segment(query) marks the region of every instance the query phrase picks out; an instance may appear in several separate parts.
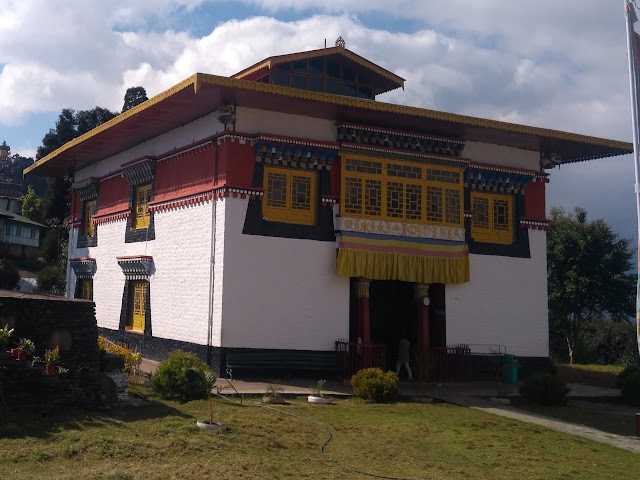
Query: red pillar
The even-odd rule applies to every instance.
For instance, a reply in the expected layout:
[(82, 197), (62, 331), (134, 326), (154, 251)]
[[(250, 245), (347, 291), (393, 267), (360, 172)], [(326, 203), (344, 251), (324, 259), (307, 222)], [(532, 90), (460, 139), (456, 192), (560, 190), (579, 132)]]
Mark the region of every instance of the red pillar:
[(428, 295), (429, 289), (429, 284), (416, 284), (414, 287), (415, 298), (417, 302), (417, 338), (418, 348), (420, 353), (421, 361), (419, 376), (423, 379), (427, 379), (429, 370), (430, 356), (430, 351), (429, 347), (430, 343), (429, 330), (429, 306), (430, 300)]

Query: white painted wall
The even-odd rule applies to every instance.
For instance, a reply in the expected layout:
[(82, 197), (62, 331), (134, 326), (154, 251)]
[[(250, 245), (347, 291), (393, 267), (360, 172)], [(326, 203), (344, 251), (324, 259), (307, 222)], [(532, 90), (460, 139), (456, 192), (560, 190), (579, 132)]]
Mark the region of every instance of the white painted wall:
[[(155, 240), (144, 242), (124, 243), (126, 220), (121, 220), (97, 226), (98, 247), (76, 249), (78, 228), (72, 231), (70, 257), (90, 257), (96, 259), (96, 272), (94, 276), (94, 298), (98, 326), (111, 329), (118, 329), (119, 325), (125, 277), (115, 257), (133, 255), (152, 255), (154, 270), (149, 278), (152, 331), (154, 336), (206, 345), (208, 316), (209, 268), (211, 232), (211, 201), (202, 204), (168, 210), (154, 213)], [(74, 296), (76, 277), (70, 268), (71, 273), (67, 291), (69, 296)]]
[(507, 352), (521, 356), (548, 357), (548, 316), (546, 254), (546, 231), (529, 230), (531, 258), (527, 259), (482, 255), (470, 255), (470, 282), (462, 285), (449, 285), (445, 286), (447, 344), (476, 344), (471, 351), (480, 351), (487, 348), (477, 344), (497, 344), (506, 346)]
[(512, 147), (468, 141), (466, 141), (462, 156), (476, 162), (496, 165), (517, 168), (521, 168), (539, 171), (539, 153), (536, 151), (526, 150)]
[(226, 237), (224, 252), (224, 284), (222, 338), (222, 345), (226, 347), (241, 347), (322, 350), (334, 350), (336, 338), (348, 338), (349, 316), (349, 279), (335, 274), (336, 252), (334, 243), (305, 240), (248, 235), (242, 235), (242, 231), (248, 200), (230, 198), (225, 201), (226, 219), (225, 223)]
[(337, 128), (334, 120), (319, 119), (302, 116), (242, 107), (238, 107), (236, 111), (236, 131), (243, 133), (267, 133), (279, 135), (303, 138), (310, 138), (317, 141), (324, 141), (335, 142), (337, 135)]
[(149, 140), (76, 172), (73, 180), (80, 181), (90, 177), (100, 177), (121, 169), (122, 164), (147, 155), (160, 155), (172, 150), (211, 136), (224, 130), (224, 126), (217, 120), (217, 111), (194, 121)]

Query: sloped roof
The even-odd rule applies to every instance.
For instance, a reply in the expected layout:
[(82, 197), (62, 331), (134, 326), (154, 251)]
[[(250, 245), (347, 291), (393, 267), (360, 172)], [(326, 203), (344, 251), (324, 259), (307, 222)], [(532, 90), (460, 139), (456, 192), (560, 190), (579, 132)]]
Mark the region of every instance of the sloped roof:
[(335, 59), (338, 63), (347, 64), (354, 70), (360, 73), (365, 70), (375, 86), (375, 95), (379, 94), (402, 87), (404, 89), (404, 79), (368, 60), (343, 47), (333, 47), (302, 52), (269, 57), (231, 76), (232, 78), (252, 80), (260, 77), (272, 69), (279, 64), (320, 57), (326, 57)]
[(542, 128), (377, 101), (309, 91), (234, 78), (197, 73), (164, 92), (157, 95), (64, 145), (27, 168), (24, 172), (47, 176), (63, 176), (165, 133), (217, 110), (225, 104), (332, 120), (339, 122), (347, 122), (443, 136), (465, 140), (491, 143), (542, 152), (555, 157), (559, 163), (569, 163), (624, 154), (634, 152), (631, 143)]
[(6, 210), (0, 209), (0, 216), (13, 221), (20, 223), (27, 224), (39, 227), (43, 227), (46, 228), (46, 226), (10, 211)]

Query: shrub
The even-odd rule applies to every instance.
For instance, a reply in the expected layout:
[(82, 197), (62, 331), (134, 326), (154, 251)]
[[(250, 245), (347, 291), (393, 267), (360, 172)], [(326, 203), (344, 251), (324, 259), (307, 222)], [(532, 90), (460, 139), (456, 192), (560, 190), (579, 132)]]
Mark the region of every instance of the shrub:
[(393, 372), (389, 371), (385, 374), (380, 368), (368, 368), (361, 370), (351, 377), (351, 384), (355, 395), (369, 402), (378, 403), (390, 402), (395, 400), (399, 397), (398, 380), (398, 376)]
[(567, 405), (567, 395), (570, 390), (562, 380), (556, 376), (548, 373), (535, 373), (526, 379), (520, 388), (520, 392), (523, 397), (529, 401), (543, 405)]
[(37, 282), (36, 293), (44, 294), (61, 295), (64, 293), (65, 284), (65, 280), (57, 267), (53, 266), (49, 266), (41, 270), (37, 277)]
[(207, 398), (206, 387), (203, 378), (203, 374), (213, 373), (209, 367), (203, 362), (199, 361), (194, 354), (178, 350), (170, 354), (167, 359), (161, 362), (151, 380), (151, 387), (164, 398), (186, 402), (191, 400)]
[(13, 290), (18, 285), (20, 277), (18, 272), (14, 265), (5, 259), (0, 259), (0, 289)]
[(619, 374), (618, 383), (621, 390), (621, 394), (624, 401), (634, 406), (640, 406), (640, 368), (636, 367), (629, 367)]
[(141, 362), (141, 353), (133, 350), (125, 345), (110, 343), (108, 344), (104, 337), (100, 335), (97, 340), (99, 349), (109, 354), (117, 355), (121, 357), (124, 363), (123, 370), (129, 373), (136, 373), (138, 367)]

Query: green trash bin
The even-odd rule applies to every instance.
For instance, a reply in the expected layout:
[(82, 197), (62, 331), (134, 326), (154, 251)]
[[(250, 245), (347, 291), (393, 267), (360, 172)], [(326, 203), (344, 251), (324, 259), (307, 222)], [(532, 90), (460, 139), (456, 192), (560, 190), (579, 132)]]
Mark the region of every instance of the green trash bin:
[(505, 354), (502, 359), (503, 375), (503, 380), (505, 384), (516, 384), (517, 382), (518, 362), (518, 358), (514, 355), (509, 354)]

